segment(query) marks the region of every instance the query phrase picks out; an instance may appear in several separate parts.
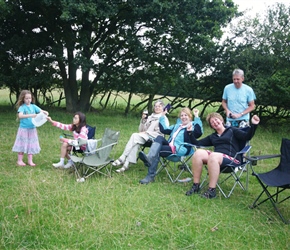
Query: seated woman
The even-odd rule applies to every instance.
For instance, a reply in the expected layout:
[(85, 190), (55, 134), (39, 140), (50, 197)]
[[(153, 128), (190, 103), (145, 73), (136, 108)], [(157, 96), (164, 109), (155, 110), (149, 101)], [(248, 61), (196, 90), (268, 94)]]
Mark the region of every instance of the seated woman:
[[(161, 100), (157, 100), (154, 104), (154, 112), (149, 116), (145, 113), (142, 114), (142, 116), (139, 127), (139, 133), (133, 133), (128, 141), (124, 150), (121, 156), (117, 160), (112, 163), (113, 166), (119, 166), (124, 165), (116, 171), (120, 173), (125, 171), (129, 169), (129, 164), (135, 164), (137, 161), (137, 153), (139, 149), (140, 145), (144, 144), (150, 139), (155, 139), (158, 135), (163, 136), (159, 129), (159, 119), (162, 114), (164, 108), (164, 104)], [(165, 116), (165, 123), (169, 123), (167, 118)]]
[(150, 148), (148, 155), (143, 152), (139, 152), (139, 157), (144, 163), (148, 168), (148, 173), (146, 177), (139, 182), (142, 184), (147, 184), (154, 181), (159, 160), (160, 153), (164, 157), (168, 156), (173, 153), (178, 155), (183, 156), (189, 153), (192, 147), (188, 146), (183, 146), (182, 143), (186, 142), (190, 143), (190, 134), (186, 131), (190, 129), (187, 128), (190, 127), (191, 135), (198, 138), (202, 135), (202, 130), (203, 130), (201, 121), (198, 115), (200, 110), (194, 109), (194, 121), (192, 121), (192, 116), (190, 108), (182, 108), (180, 112), (178, 122), (174, 125), (168, 126), (165, 122), (165, 115), (167, 112), (163, 112), (163, 116), (160, 117), (159, 124), (160, 130), (162, 133), (170, 135), (168, 142), (164, 137), (158, 136), (154, 141)]
[[(217, 113), (212, 113), (208, 115), (206, 119), (210, 126), (216, 131), (208, 136), (200, 140), (196, 140), (195, 136), (191, 136), (191, 143), (198, 146), (214, 146), (214, 152), (204, 149), (198, 149), (194, 154), (192, 158), (193, 185), (191, 189), (185, 193), (190, 196), (194, 193), (198, 193), (200, 189), (200, 181), (203, 165), (207, 163), (209, 178), (209, 189), (201, 196), (210, 199), (216, 197), (216, 186), (219, 176), (221, 166), (225, 166), (231, 163), (235, 157), (236, 153), (240, 151), (239, 146), (241, 141), (248, 141), (253, 137), (260, 120), (258, 116), (254, 115), (251, 120), (252, 124), (250, 128), (246, 132), (241, 129), (234, 127), (225, 127), (223, 117)], [(238, 165), (242, 159), (233, 162)]]
[[(47, 118), (52, 124), (52, 125), (61, 129), (64, 130), (72, 131), (73, 133), (74, 140), (76, 140), (80, 138), (84, 139), (88, 139), (87, 134), (88, 134), (88, 130), (86, 127), (86, 118), (84, 114), (80, 112), (76, 112), (73, 118), (73, 120), (72, 124), (65, 124), (55, 121), (53, 121), (51, 117), (47, 117)], [(71, 140), (66, 138), (60, 138), (61, 143), (60, 161), (57, 163), (51, 164), (56, 168), (66, 168), (64, 169), (70, 168), (73, 164), (73, 163), (70, 158), (68, 153), (69, 153), (72, 147), (69, 143), (73, 140)], [(66, 165), (64, 165), (64, 159), (67, 157), (68, 161)], [(81, 146), (81, 150), (85, 150), (86, 145)]]

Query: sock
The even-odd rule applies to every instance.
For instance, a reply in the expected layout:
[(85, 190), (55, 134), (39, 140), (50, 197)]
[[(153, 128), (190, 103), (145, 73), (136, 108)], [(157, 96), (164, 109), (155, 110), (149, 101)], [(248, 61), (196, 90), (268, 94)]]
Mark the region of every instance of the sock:
[(208, 190), (212, 192), (215, 192), (216, 190), (216, 188), (213, 188), (209, 187)]
[(64, 164), (64, 158), (60, 158), (60, 163)]

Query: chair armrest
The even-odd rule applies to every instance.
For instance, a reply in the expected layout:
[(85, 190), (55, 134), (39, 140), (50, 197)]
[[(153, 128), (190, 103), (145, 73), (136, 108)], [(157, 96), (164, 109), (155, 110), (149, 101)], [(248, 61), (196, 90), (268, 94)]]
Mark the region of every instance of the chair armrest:
[(65, 133), (63, 133), (63, 136), (66, 138), (73, 138), (73, 135)]
[(251, 156), (247, 157), (249, 156), (245, 156), (243, 157), (250, 161), (255, 161), (267, 159), (280, 157), (282, 155), (278, 154), (274, 154), (276, 155), (265, 155), (255, 156)]
[(276, 154), (274, 155), (268, 155), (252, 156), (244, 156), (245, 159), (251, 162), (252, 167), (253, 166), (257, 165), (257, 161), (260, 160), (275, 158), (280, 157), (282, 156), (280, 154)]
[(117, 144), (117, 142), (115, 142), (110, 144), (109, 144), (105, 146), (103, 146), (99, 148), (95, 149), (97, 150), (90, 151), (91, 154), (95, 153), (99, 151), (108, 147), (113, 146)]
[(182, 142), (184, 143), (180, 143), (180, 145), (178, 147), (177, 151), (183, 146), (191, 147), (196, 148), (196, 145), (190, 144), (192, 143)]

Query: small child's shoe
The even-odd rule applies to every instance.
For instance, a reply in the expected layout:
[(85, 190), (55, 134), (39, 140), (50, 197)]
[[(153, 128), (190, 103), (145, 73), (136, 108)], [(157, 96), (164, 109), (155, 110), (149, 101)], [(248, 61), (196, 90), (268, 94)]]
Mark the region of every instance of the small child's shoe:
[(26, 164), (22, 161), (17, 161), (17, 165), (20, 166), (26, 166)]
[(62, 167), (65, 169), (68, 169), (72, 167), (74, 165), (73, 162), (69, 161), (70, 162), (66, 162), (68, 163)]
[(61, 162), (56, 163), (52, 164), (55, 168), (63, 168), (64, 166), (65, 165)]

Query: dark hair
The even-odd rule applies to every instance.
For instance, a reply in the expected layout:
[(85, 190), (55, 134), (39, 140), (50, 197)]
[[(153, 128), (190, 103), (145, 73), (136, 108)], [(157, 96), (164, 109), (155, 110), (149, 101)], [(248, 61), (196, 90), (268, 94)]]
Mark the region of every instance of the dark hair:
[(73, 131), (77, 131), (75, 132), (80, 133), (82, 127), (85, 126), (86, 126), (86, 118), (85, 114), (84, 114), (81, 112), (77, 112), (73, 115), (75, 116), (78, 115), (79, 117), (79, 125), (77, 126), (74, 124), (73, 123), (72, 130)]
[(18, 100), (16, 104), (16, 109), (18, 110), (19, 107), (23, 104), (24, 104), (25, 95), (28, 94), (30, 94), (32, 99), (32, 103), (36, 102), (35, 101), (35, 99), (32, 93), (30, 92), (32, 91), (26, 90), (22, 90), (20, 93), (20, 94), (18, 98)]

